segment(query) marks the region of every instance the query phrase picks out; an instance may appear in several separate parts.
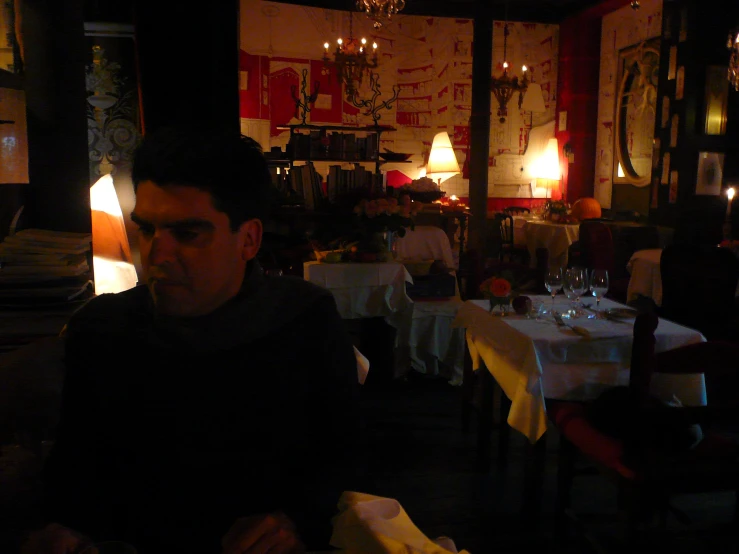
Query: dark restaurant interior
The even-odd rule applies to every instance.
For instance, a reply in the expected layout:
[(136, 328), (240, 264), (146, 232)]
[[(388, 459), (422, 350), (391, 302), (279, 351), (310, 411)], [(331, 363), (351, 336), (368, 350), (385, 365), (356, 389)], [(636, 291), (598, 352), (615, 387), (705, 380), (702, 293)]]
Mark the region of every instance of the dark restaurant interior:
[[(365, 489), (358, 492), (396, 501), (413, 525), (384, 528), (390, 539), (347, 547), (346, 552), (522, 552), (540, 548), (560, 552), (734, 552), (739, 544), (739, 396), (739, 222), (732, 204), (739, 181), (739, 3), (654, 0), (231, 0), (197, 6), (162, 0), (0, 0), (0, 553), (20, 553), (24, 539), (41, 524), (42, 468), (56, 438), (64, 380), (61, 331), (74, 313), (96, 296), (124, 291), (143, 283), (130, 165), (141, 137), (166, 126), (217, 123), (258, 141), (272, 177), (270, 213), (257, 259), (268, 276), (299, 278), (330, 289), (356, 351), (364, 438)], [(666, 406), (685, 414), (700, 436), (685, 452), (656, 452), (669, 427), (649, 435), (645, 421)], [(77, 261), (27, 266), (31, 252)], [(608, 405), (610, 387), (630, 392), (629, 403)], [(617, 419), (624, 434), (598, 427)], [(657, 386), (664, 402), (656, 408), (649, 403)], [(605, 274), (605, 288), (596, 290), (597, 273)], [(425, 550), (408, 537), (424, 537)]]

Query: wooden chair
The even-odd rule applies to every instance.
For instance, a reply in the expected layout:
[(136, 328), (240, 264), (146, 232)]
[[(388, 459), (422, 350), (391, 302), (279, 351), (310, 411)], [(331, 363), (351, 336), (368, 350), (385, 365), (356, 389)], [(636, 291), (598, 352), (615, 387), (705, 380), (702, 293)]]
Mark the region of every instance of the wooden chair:
[(625, 304), (626, 301), (629, 277), (625, 267), (619, 268), (616, 264), (615, 246), (612, 233), (607, 224), (601, 221), (591, 220), (585, 220), (580, 223), (579, 230), (579, 252), (578, 265), (588, 269), (604, 269), (608, 271), (609, 277), (609, 289), (605, 296)]
[(739, 278), (739, 260), (730, 250), (716, 246), (709, 246), (694, 244), (672, 245), (665, 248), (661, 256), (660, 267), (663, 293), (660, 316), (700, 331), (709, 339), (738, 339), (734, 326), (736, 289)]
[(507, 258), (510, 263), (517, 260), (524, 264), (528, 263), (529, 255), (528, 250), (525, 246), (516, 244), (514, 240), (514, 225), (513, 218), (510, 214), (504, 213), (496, 213), (493, 219), (492, 240), (492, 247), (497, 250), (499, 260), (502, 262)]
[(529, 214), (531, 210), (527, 207), (519, 206), (510, 206), (503, 209), (503, 212), (510, 215), (516, 215)]
[[(659, 321), (655, 313), (639, 314), (635, 322), (629, 386), (621, 396), (622, 402), (607, 414), (612, 422), (608, 427), (604, 423), (603, 410), (596, 412), (591, 404), (563, 401), (547, 403), (548, 415), (560, 433), (556, 506), (560, 531), (565, 537), (569, 520), (577, 520), (581, 531), (587, 527), (571, 509), (571, 491), (575, 477), (585, 472), (577, 463), (584, 460), (591, 475), (593, 467), (617, 485), (619, 509), (627, 516), (628, 539), (656, 538), (648, 530), (656, 514), (660, 516), (660, 528), (665, 529), (667, 515), (671, 512), (685, 523), (687, 516), (669, 505), (672, 495), (723, 490), (738, 490), (739, 480), (737, 425), (739, 421), (739, 345), (726, 342), (711, 341), (689, 345), (656, 354), (654, 332)], [(652, 376), (657, 373), (672, 374), (703, 373), (707, 381), (708, 405), (700, 407), (667, 407), (649, 395)], [(703, 439), (693, 448), (676, 446), (678, 437), (683, 439), (691, 423), (701, 423)], [(671, 449), (657, 444), (671, 432), (676, 439)]]

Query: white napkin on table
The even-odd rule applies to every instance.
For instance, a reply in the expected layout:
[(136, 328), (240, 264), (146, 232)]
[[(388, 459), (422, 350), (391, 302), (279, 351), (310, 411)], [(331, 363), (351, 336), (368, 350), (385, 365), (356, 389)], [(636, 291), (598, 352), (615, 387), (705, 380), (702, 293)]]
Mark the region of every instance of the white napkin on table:
[(445, 536), (432, 540), (425, 536), (412, 522), (397, 500), (357, 492), (345, 491), (338, 502), (339, 514), (332, 519), (333, 531), (330, 544), (347, 554), (470, 554), (465, 551), (458, 553), (453, 541)]
[(569, 323), (569, 328), (577, 334), (588, 340), (592, 340), (621, 337), (625, 335), (633, 335), (633, 328), (628, 322), (614, 321), (606, 319), (592, 319), (582, 318), (576, 323)]

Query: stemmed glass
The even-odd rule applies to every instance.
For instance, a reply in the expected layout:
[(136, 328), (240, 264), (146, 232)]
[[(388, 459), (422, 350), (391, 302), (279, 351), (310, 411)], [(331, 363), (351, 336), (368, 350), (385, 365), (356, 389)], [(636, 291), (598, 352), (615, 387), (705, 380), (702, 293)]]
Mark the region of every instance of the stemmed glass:
[(562, 268), (558, 267), (549, 267), (545, 277), (545, 285), (552, 297), (552, 307), (551, 312), (554, 313), (554, 299), (558, 291), (562, 288), (563, 282)]
[(608, 271), (604, 269), (593, 269), (592, 272), (590, 282), (590, 289), (593, 295), (596, 299), (596, 312), (599, 312), (599, 304), (601, 299), (609, 289), (609, 278)]
[(568, 312), (572, 317), (576, 317), (582, 315), (582, 311), (578, 309), (581, 295), (587, 290), (586, 276), (586, 272), (579, 268), (570, 268), (565, 271), (563, 282), (563, 289), (567, 297), (571, 302), (571, 307)]
[(570, 272), (570, 284), (572, 291), (575, 296), (574, 306), (576, 315), (584, 313), (579, 309), (581, 296), (588, 290), (588, 280), (587, 271), (582, 268), (572, 268), (567, 272)]

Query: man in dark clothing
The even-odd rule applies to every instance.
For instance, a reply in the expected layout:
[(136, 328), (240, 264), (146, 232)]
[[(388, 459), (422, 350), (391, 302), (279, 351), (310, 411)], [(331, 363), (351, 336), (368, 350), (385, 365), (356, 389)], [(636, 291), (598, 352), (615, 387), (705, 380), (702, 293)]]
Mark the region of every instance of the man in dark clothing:
[(66, 371), (61, 423), (45, 471), (45, 504), (50, 525), (32, 535), (23, 551), (36, 554), (77, 552), (89, 543), (107, 540), (129, 541), (142, 554), (299, 552), (326, 548), (340, 492), (353, 487), (359, 435), (357, 368), (352, 344), (329, 292), (297, 278), (265, 276), (255, 258), (260, 246), (269, 175), (260, 147), (251, 139), (214, 131), (164, 130), (146, 136), (134, 159), (133, 178), (137, 201), (131, 218), (137, 223), (145, 286), (93, 299), (71, 319), (66, 329)]

